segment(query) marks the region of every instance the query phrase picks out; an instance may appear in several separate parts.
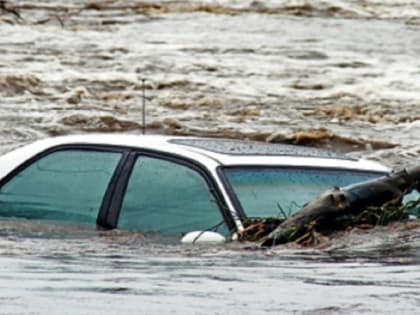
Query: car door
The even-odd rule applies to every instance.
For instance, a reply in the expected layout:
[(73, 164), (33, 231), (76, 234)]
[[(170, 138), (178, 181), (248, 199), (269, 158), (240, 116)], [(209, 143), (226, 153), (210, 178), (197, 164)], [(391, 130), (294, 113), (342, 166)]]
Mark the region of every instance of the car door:
[(123, 149), (98, 147), (94, 146), (65, 146), (51, 149), (29, 160), (15, 170), (0, 182), (0, 217), (13, 217), (40, 220), (67, 221), (81, 223), (96, 224), (98, 214), (101, 208), (105, 207), (104, 198), (116, 173), (123, 163), (123, 158), (126, 154)]
[[(118, 228), (131, 230), (150, 231), (168, 235), (181, 235), (196, 230), (218, 229), (218, 231), (227, 234), (232, 225), (223, 210), (223, 203), (215, 185), (205, 170), (190, 162), (164, 154), (152, 154), (143, 152), (135, 154), (132, 158), (130, 173), (126, 180), (124, 192), (122, 193), (119, 205), (115, 205)], [(109, 217), (114, 217), (111, 212)]]

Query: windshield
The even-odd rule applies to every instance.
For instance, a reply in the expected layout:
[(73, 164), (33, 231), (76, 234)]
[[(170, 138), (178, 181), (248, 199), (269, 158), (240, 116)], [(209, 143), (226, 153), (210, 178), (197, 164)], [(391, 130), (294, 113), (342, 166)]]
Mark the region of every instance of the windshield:
[(281, 167), (235, 167), (231, 168), (225, 168), (223, 172), (235, 195), (247, 217), (271, 217), (282, 218), (286, 217), (300, 209), (308, 202), (326, 190), (335, 186), (340, 187), (375, 178), (384, 175), (380, 173), (343, 170), (317, 169), (287, 168)]

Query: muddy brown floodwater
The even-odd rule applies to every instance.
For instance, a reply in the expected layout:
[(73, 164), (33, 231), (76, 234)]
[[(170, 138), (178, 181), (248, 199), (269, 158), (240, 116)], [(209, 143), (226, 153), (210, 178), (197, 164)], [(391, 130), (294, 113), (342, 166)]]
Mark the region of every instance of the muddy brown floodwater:
[[(216, 136), (304, 144), (332, 149), (377, 160), (396, 169), (420, 164), (420, 2), (405, 0), (331, 0), (266, 0), (148, 1), (17, 0), (0, 2), (0, 153), (34, 140), (53, 135), (90, 132), (117, 132), (140, 133), (142, 128), (142, 79), (146, 79), (148, 133)], [(0, 231), (0, 314), (103, 314), (105, 310), (110, 313), (249, 314), (267, 313), (320, 314), (418, 314), (420, 307), (420, 229), (416, 227), (377, 229), (369, 234), (353, 232), (321, 251), (284, 248), (261, 252), (234, 245), (211, 248), (190, 248), (179, 245), (177, 240), (148, 239), (136, 234), (107, 234), (71, 227), (62, 232), (59, 227), (3, 222)]]

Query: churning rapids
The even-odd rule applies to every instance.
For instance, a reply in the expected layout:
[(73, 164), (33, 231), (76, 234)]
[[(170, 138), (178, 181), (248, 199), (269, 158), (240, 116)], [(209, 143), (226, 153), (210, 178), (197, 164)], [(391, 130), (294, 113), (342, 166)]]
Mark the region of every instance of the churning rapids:
[[(334, 149), (378, 160), (391, 167), (398, 168), (420, 164), (420, 2), (409, 0), (312, 0), (137, 1), (133, 0), (83, 1), (14, 0), (0, 7), (0, 153), (37, 139), (53, 135), (95, 131), (140, 133), (141, 129), (142, 81), (144, 77), (148, 104), (147, 127), (149, 133), (220, 136), (305, 144)], [(418, 314), (420, 309), (420, 229), (417, 223), (398, 224), (368, 232), (352, 231), (333, 241), (330, 246), (321, 250), (281, 247), (268, 251), (258, 251), (241, 244), (230, 244), (220, 247), (186, 247), (171, 239), (163, 239), (118, 231), (98, 232), (81, 227), (2, 221), (0, 226), (0, 314), (121, 314), (129, 312), (136, 314), (256, 314), (265, 312), (279, 314)]]

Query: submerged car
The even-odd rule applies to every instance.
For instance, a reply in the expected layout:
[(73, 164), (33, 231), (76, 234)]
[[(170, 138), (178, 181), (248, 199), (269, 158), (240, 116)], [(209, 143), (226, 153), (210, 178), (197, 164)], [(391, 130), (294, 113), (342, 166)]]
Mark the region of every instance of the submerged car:
[(41, 221), (65, 221), (87, 224), (103, 229), (123, 229), (183, 236), (189, 232), (217, 230), (219, 234), (229, 237), (242, 230), (247, 219), (252, 218), (280, 217), (294, 213), (306, 203), (323, 191), (334, 186), (343, 186), (375, 178), (388, 173), (388, 169), (376, 162), (351, 158), (326, 151), (289, 145), (233, 140), (182, 137), (97, 134), (57, 137), (38, 141), (15, 150), (0, 157), (0, 218), (22, 218)]

